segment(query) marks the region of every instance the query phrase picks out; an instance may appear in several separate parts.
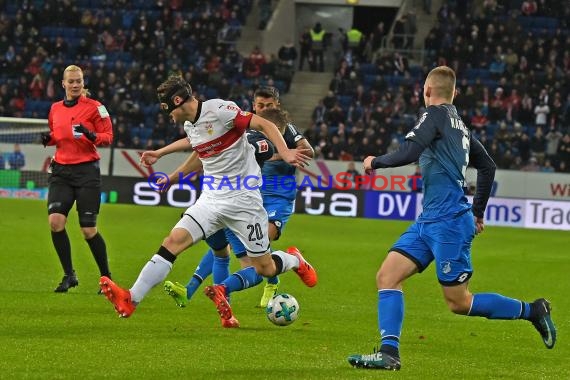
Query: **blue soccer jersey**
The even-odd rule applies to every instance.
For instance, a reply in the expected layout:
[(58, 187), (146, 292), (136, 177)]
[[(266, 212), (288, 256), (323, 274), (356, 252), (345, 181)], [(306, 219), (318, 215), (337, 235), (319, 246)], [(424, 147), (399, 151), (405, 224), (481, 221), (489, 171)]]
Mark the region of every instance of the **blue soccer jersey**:
[(416, 142), (424, 148), (419, 160), (423, 181), (423, 211), (417, 222), (424, 222), (437, 221), (460, 214), (471, 208), (463, 190), (466, 184), (465, 173), (469, 162), (470, 144), (470, 133), (458, 114), (455, 106), (448, 104), (429, 106), (415, 127), (406, 135), (406, 139)]
[[(294, 201), (296, 197), (295, 167), (282, 160), (266, 161), (262, 169), (263, 185), (260, 192), (265, 200), (267, 196), (275, 197), (279, 197)], [(293, 124), (289, 123), (286, 128), (283, 136), (288, 148), (294, 149), (297, 145), (297, 142), (305, 138)]]

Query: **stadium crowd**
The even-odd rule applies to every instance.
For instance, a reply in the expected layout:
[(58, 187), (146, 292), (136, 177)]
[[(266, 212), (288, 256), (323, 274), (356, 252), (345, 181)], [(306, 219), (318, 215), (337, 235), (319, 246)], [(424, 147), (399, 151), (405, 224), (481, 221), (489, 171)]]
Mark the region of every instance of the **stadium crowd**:
[[(496, 161), (499, 168), (516, 170), (569, 172), (570, 156), (570, 38), (570, 8), (561, 1), (446, 1), (438, 12), (437, 21), (425, 40), (426, 60), (423, 66), (411, 66), (402, 50), (384, 54), (371, 54), (366, 42), (361, 50), (347, 49), (339, 62), (328, 93), (313, 110), (313, 124), (304, 132), (320, 158), (336, 160), (361, 160), (367, 156), (395, 150), (423, 111), (422, 86), (424, 77), (431, 68), (437, 65), (449, 65), (458, 75), (458, 94), (455, 103), (463, 118)], [(401, 47), (403, 41), (393, 41), (394, 47)], [(383, 25), (379, 25), (376, 34), (383, 34)], [(373, 33), (368, 40), (379, 40)]]
[[(390, 28), (382, 23), (356, 47), (344, 42), (329, 92), (314, 109), (312, 125), (306, 127), (305, 134), (315, 148), (319, 158), (350, 161), (396, 149), (423, 110), (422, 80), (434, 65), (450, 65), (458, 75), (458, 96), (455, 102), (464, 119), (502, 169), (569, 172), (570, 158), (570, 9), (563, 0), (547, 1), (448, 1), (437, 11), (437, 21), (425, 40), (426, 58), (422, 66), (408, 62), (405, 51), (414, 41), (393, 41), (393, 46), (400, 48), (394, 53), (377, 54), (380, 42)], [(253, 0), (187, 0), (153, 1), (31, 0), (0, 3), (0, 115), (45, 118), (52, 102), (62, 98), (61, 71), (68, 64), (78, 64), (84, 69), (87, 86), (95, 99), (104, 100), (114, 120), (117, 147), (152, 149), (184, 136), (183, 128), (168, 128), (168, 121), (160, 112), (154, 95), (156, 86), (171, 73), (180, 73), (193, 84), (197, 96), (203, 99), (218, 97), (234, 100), (243, 109), (250, 110), (254, 90), (260, 85), (273, 85), (286, 92), (293, 72), (282, 64), (292, 65), (303, 60), (303, 49), (283, 56), (268, 55), (255, 48), (247, 58), (234, 49)], [(404, 33), (415, 30), (415, 18), (407, 15), (397, 20)]]
[(0, 2), (0, 113), (4, 116), (46, 118), (51, 104), (64, 96), (61, 86), (62, 70), (69, 64), (77, 64), (84, 70), (86, 83), (92, 98), (104, 101), (113, 119), (116, 130), (116, 143), (118, 147), (152, 149), (185, 135), (183, 129), (167, 128), (168, 121), (159, 111), (155, 93), (156, 87), (172, 73), (180, 73), (194, 85), (195, 95), (203, 99), (217, 97), (234, 100), (244, 109), (250, 110), (254, 90), (262, 84), (273, 85), (284, 91), (288, 85), (286, 79), (279, 77), (280, 60), (275, 56), (266, 56), (256, 47), (247, 58), (239, 54), (234, 47), (252, 5), (252, 0), (190, 0), (148, 1), (34, 0), (32, 1)]

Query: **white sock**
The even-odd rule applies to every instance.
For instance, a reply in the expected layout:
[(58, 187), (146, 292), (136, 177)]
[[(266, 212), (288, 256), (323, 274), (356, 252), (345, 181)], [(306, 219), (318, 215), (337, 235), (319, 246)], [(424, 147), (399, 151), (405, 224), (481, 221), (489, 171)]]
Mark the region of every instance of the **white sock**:
[(292, 269), (296, 269), (300, 266), (299, 260), (296, 256), (286, 253), (282, 251), (274, 251), (273, 250), (272, 255), (276, 255), (280, 257), (282, 261), (283, 265), (281, 273), (287, 272), (288, 271)]
[(131, 300), (137, 305), (153, 287), (165, 280), (165, 279), (172, 268), (172, 263), (160, 256), (155, 254), (143, 268), (134, 284), (130, 290), (131, 294)]

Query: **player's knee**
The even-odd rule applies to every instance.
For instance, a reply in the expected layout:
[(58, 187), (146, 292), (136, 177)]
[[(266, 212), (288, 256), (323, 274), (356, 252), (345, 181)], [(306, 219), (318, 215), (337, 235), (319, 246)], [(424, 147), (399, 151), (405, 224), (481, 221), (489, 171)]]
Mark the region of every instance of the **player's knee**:
[(62, 231), (65, 227), (67, 218), (62, 214), (51, 214), (50, 213), (48, 221), (49, 219), (50, 230), (53, 232), (58, 232)]
[(269, 221), (268, 226), (268, 235), (270, 240), (273, 241), (277, 241), (279, 238), (281, 234), (281, 227), (282, 225), (281, 221), (275, 220), (271, 221)]
[(247, 255), (243, 256), (235, 256), (238, 258), (241, 268), (246, 268), (252, 266), (253, 266), (253, 264), (251, 260)]
[(175, 255), (177, 255), (192, 245), (194, 241), (192, 237), (186, 230), (180, 229), (175, 228), (163, 241), (163, 246)]
[(97, 228), (95, 227), (81, 227), (81, 231), (84, 238), (84, 239), (88, 240), (94, 237), (97, 233)]
[(377, 272), (376, 277), (376, 281), (378, 289), (398, 289), (400, 285), (400, 281), (388, 270), (382, 266)]

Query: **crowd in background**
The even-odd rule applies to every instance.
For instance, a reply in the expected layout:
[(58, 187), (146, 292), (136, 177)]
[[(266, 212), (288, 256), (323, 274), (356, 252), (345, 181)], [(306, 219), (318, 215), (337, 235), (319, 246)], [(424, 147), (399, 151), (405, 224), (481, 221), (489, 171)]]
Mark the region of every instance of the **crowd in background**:
[[(338, 160), (360, 160), (369, 155), (376, 155), (397, 149), (405, 135), (424, 111), (422, 94), (425, 75), (435, 65), (448, 65), (456, 71), (458, 78), (456, 105), (463, 119), (485, 146), (500, 168), (513, 170), (570, 172), (570, 55), (570, 9), (564, 1), (446, 1), (437, 14), (437, 21), (425, 40), (426, 58), (425, 65), (418, 67), (410, 64), (402, 51), (377, 55), (372, 60), (368, 54), (359, 54), (348, 48), (340, 59), (328, 93), (316, 106), (313, 113), (313, 123), (305, 133), (316, 148), (319, 158)], [(392, 43), (401, 49), (406, 40), (400, 36)], [(379, 24), (376, 34), (385, 33), (384, 25)]]
[(168, 128), (169, 121), (160, 113), (156, 99), (156, 87), (171, 74), (180, 74), (194, 86), (195, 95), (202, 99), (217, 97), (234, 100), (243, 109), (250, 110), (253, 91), (260, 85), (273, 85), (285, 92), (289, 83), (278, 75), (279, 59), (271, 54), (267, 56), (257, 48), (244, 58), (234, 47), (252, 5), (252, 0), (191, 0), (149, 1), (105, 0), (101, 1), (81, 0), (31, 0), (12, 2), (0, 1), (0, 114), (4, 116), (46, 118), (51, 104), (63, 98), (61, 83), (63, 69), (70, 64), (79, 65), (84, 71), (86, 83), (92, 98), (100, 100), (106, 105), (113, 118), (117, 146), (129, 148), (156, 148), (185, 135), (182, 128)]
[[(569, 172), (570, 158), (570, 8), (562, 1), (448, 1), (437, 11), (437, 21), (425, 39), (426, 59), (423, 65), (410, 64), (405, 52), (378, 54), (380, 44), (390, 27), (381, 23), (354, 46), (341, 30), (337, 66), (327, 94), (314, 109), (312, 123), (304, 133), (315, 148), (319, 158), (351, 161), (396, 150), (423, 110), (422, 88), (425, 75), (435, 65), (448, 65), (456, 71), (458, 78), (456, 105), (464, 120), (486, 147), (501, 169)], [(284, 92), (288, 89), (295, 69), (312, 56), (309, 29), (301, 33), (298, 53), (292, 41), (282, 46), (277, 54), (268, 55), (256, 48), (245, 58), (234, 48), (253, 0), (188, 0), (152, 1), (31, 0), (14, 2), (0, 1), (0, 115), (45, 118), (52, 102), (62, 99), (61, 74), (64, 67), (72, 63), (82, 66), (92, 98), (103, 100), (113, 117), (117, 146), (128, 148), (155, 148), (184, 136), (183, 128), (171, 128), (166, 117), (159, 112), (155, 94), (156, 86), (172, 73), (182, 74), (194, 87), (195, 95), (203, 99), (218, 97), (234, 100), (243, 110), (250, 110), (253, 91), (260, 85), (274, 85)], [(417, 31), (415, 14), (411, 12), (398, 18), (395, 28), (409, 35)], [(413, 38), (397, 36), (391, 45), (400, 49), (413, 46)], [(271, 1), (263, 1), (263, 23), (257, 27), (263, 29), (271, 12)], [(319, 71), (319, 67), (311, 60), (309, 69)]]

